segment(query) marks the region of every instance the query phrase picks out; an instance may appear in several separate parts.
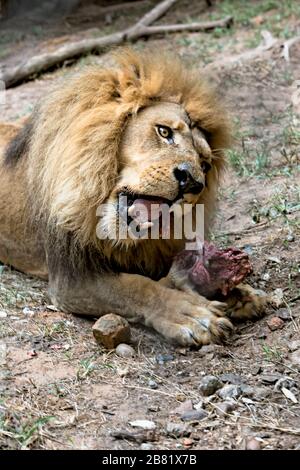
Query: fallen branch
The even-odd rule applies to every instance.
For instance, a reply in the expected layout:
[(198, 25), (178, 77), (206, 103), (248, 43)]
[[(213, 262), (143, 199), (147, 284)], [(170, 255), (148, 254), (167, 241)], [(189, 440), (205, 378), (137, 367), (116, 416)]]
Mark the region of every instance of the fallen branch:
[(41, 54), (33, 57), (26, 62), (16, 67), (3, 71), (0, 75), (0, 80), (5, 83), (6, 88), (12, 87), (36, 74), (40, 73), (66, 61), (95, 51), (99, 51), (109, 46), (114, 46), (119, 45), (128, 41), (132, 42), (142, 37), (164, 33), (170, 33), (182, 31), (207, 31), (219, 27), (228, 27), (232, 22), (232, 17), (229, 16), (221, 20), (211, 22), (169, 25), (149, 26), (166, 13), (177, 0), (164, 0), (157, 5), (146, 14), (133, 26), (125, 30), (103, 37), (90, 39), (86, 39), (64, 45), (52, 52)]
[(236, 64), (255, 59), (260, 56), (265, 52), (269, 50), (280, 43), (279, 39), (274, 38), (269, 31), (263, 31), (261, 32), (263, 39), (262, 43), (257, 47), (253, 49), (244, 52), (240, 54), (234, 55), (221, 60), (210, 63), (205, 66), (206, 70), (217, 68), (226, 68)]

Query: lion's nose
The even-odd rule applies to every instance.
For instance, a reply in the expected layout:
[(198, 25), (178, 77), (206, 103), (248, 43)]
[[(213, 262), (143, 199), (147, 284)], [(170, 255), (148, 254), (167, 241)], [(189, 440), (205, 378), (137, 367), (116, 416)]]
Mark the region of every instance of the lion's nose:
[(179, 184), (180, 191), (184, 193), (188, 193), (197, 194), (201, 193), (204, 187), (203, 183), (195, 180), (191, 174), (188, 164), (183, 163), (178, 166), (178, 167), (174, 169), (174, 175), (177, 180)]

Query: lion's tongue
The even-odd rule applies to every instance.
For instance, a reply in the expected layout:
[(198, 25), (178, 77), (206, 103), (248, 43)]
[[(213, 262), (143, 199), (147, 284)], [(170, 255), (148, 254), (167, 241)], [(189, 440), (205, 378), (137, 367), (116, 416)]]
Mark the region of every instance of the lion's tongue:
[[(141, 198), (138, 198), (134, 200), (133, 206), (130, 207), (128, 212), (135, 221), (140, 224), (144, 223), (148, 221), (153, 221), (158, 219), (160, 214), (159, 210), (163, 202), (159, 202), (158, 200), (145, 199)], [(151, 210), (152, 207), (152, 212)]]

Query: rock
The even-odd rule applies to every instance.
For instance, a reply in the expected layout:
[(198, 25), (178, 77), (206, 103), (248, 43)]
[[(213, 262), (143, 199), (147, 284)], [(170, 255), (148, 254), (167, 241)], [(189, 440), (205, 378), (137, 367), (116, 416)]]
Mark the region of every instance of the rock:
[(270, 303), (274, 306), (274, 307), (279, 308), (283, 303), (284, 294), (282, 289), (280, 288), (276, 288), (278, 289), (275, 289), (269, 298)]
[(232, 412), (236, 407), (236, 403), (233, 401), (223, 401), (225, 402), (220, 402), (215, 404), (216, 408), (216, 413), (220, 416)]
[(258, 333), (257, 331), (256, 338), (259, 339), (266, 339), (268, 335), (269, 331), (269, 329), (265, 328), (261, 327), (263, 328), (259, 328)]
[(153, 449), (153, 445), (149, 443), (142, 443), (140, 447), (141, 450), (151, 450)]
[(158, 388), (158, 384), (153, 380), (150, 379), (148, 383), (148, 386), (152, 389), (156, 389)]
[(247, 440), (246, 445), (246, 450), (260, 450), (261, 448), (260, 442), (256, 439), (254, 438), (250, 438), (252, 439)]
[(34, 316), (35, 312), (31, 308), (26, 306), (27, 307), (24, 307), (22, 311), (24, 315), (33, 316)]
[(173, 410), (172, 414), (177, 414), (181, 415), (183, 413), (187, 411), (189, 411), (193, 410), (193, 404), (191, 400), (187, 400), (182, 403), (176, 408)]
[(222, 382), (227, 383), (233, 384), (235, 385), (239, 385), (243, 383), (243, 379), (239, 375), (231, 373), (225, 373), (221, 375), (220, 374), (219, 378)]
[(255, 376), (261, 373), (262, 369), (261, 366), (253, 366), (251, 369), (251, 373), (254, 377)]
[(242, 394), (243, 396), (252, 397), (255, 393), (255, 387), (250, 386), (246, 384), (241, 384), (241, 388)]
[(6, 318), (7, 317), (7, 313), (3, 311), (0, 311), (0, 318)]
[(170, 354), (158, 354), (156, 357), (156, 362), (161, 365), (162, 365), (167, 362), (170, 361), (174, 360), (174, 356)]
[(293, 340), (295, 341), (291, 341), (288, 345), (289, 350), (292, 352), (296, 351), (296, 350), (300, 349), (300, 340)]
[(191, 433), (191, 431), (186, 424), (169, 422), (168, 424), (167, 422), (166, 431), (167, 435), (177, 438), (184, 437), (188, 437)]
[(151, 412), (155, 413), (160, 411), (160, 407), (159, 406), (155, 406), (151, 405), (147, 407), (147, 409), (150, 413)]
[(208, 396), (212, 395), (219, 389), (223, 386), (223, 383), (216, 377), (212, 375), (207, 375), (201, 379), (199, 386), (199, 389), (203, 396)]
[(289, 358), (292, 363), (298, 366), (300, 366), (300, 349), (297, 350), (289, 355)]
[(185, 438), (184, 440), (183, 438), (183, 443), (184, 447), (190, 447), (194, 444), (194, 440), (189, 438)]
[(275, 331), (275, 330), (283, 328), (284, 324), (285, 324), (283, 320), (277, 316), (275, 316), (267, 320), (267, 322), (266, 322), (268, 326), (271, 331)]
[(291, 233), (290, 233), (286, 236), (285, 240), (289, 242), (293, 242), (295, 239), (294, 235)]
[(275, 384), (282, 376), (278, 374), (262, 374), (260, 377), (261, 382), (266, 384), (268, 385)]
[(217, 392), (218, 396), (224, 400), (233, 399), (237, 399), (242, 393), (241, 388), (239, 385), (229, 384), (227, 385), (226, 385)]
[(270, 391), (268, 388), (264, 387), (255, 387), (243, 384), (241, 385), (241, 389), (243, 396), (244, 396), (259, 400), (265, 398), (270, 395)]
[(264, 399), (271, 395), (271, 390), (266, 387), (254, 387), (254, 391), (253, 398), (257, 399), (258, 400)]
[(292, 316), (289, 310), (285, 308), (280, 308), (277, 312), (277, 316), (282, 320), (287, 321), (292, 320)]
[(199, 351), (198, 350), (198, 355), (201, 357), (206, 356), (208, 354), (213, 354), (216, 352), (217, 346), (218, 345), (210, 344), (208, 345), (203, 345)]
[(292, 379), (288, 377), (282, 377), (275, 383), (274, 390), (277, 391), (284, 387), (288, 389), (293, 389), (291, 388), (297, 387), (297, 383)]
[(130, 346), (124, 343), (120, 343), (116, 348), (116, 354), (121, 357), (126, 358), (134, 357), (135, 355), (135, 350)]
[(117, 315), (111, 313), (103, 316), (99, 318), (93, 326), (93, 334), (97, 342), (102, 345), (109, 349), (113, 349), (121, 343), (125, 343), (130, 341), (130, 329), (129, 324), (127, 320)]
[(153, 421), (147, 420), (135, 420), (128, 423), (133, 427), (137, 427), (146, 430), (152, 430), (156, 429), (156, 425)]
[(191, 421), (199, 421), (207, 417), (207, 412), (203, 410), (192, 410), (184, 412), (181, 416), (181, 420), (184, 421), (190, 422)]
[(203, 409), (204, 402), (203, 401), (199, 401), (198, 403), (194, 405), (194, 409), (198, 410)]

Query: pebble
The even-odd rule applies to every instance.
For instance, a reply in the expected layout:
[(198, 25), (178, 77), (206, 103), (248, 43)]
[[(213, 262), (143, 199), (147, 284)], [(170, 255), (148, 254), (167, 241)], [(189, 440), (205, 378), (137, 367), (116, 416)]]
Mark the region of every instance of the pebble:
[(148, 385), (151, 389), (157, 389), (158, 387), (158, 386), (157, 382), (153, 380), (149, 380)]
[(191, 400), (187, 400), (182, 403), (176, 408), (173, 410), (172, 414), (181, 414), (187, 411), (189, 411), (193, 410), (193, 404)]
[(201, 379), (199, 386), (199, 389), (203, 396), (208, 396), (212, 395), (219, 389), (223, 386), (223, 383), (216, 377), (212, 375), (207, 375)]
[(0, 318), (6, 318), (7, 317), (7, 313), (3, 311), (0, 311)]
[(184, 440), (183, 438), (183, 443), (184, 447), (190, 447), (194, 444), (194, 440), (189, 438), (185, 438)]
[(191, 431), (186, 424), (181, 423), (177, 423), (169, 422), (166, 426), (166, 432), (169, 436), (177, 438), (184, 437), (188, 437), (191, 433)]
[(246, 450), (260, 450), (261, 448), (260, 442), (256, 439), (254, 438), (250, 438), (252, 439), (247, 440), (246, 445)]
[(267, 387), (254, 387), (253, 399), (254, 398), (258, 400), (266, 398), (269, 396), (270, 396), (271, 392)]
[(128, 423), (133, 427), (136, 427), (141, 428), (147, 430), (152, 430), (156, 429), (156, 425), (153, 421), (147, 420), (135, 420)]
[(153, 449), (153, 445), (149, 443), (142, 443), (140, 447), (141, 450), (151, 450)]
[(292, 389), (293, 387), (297, 387), (297, 383), (292, 379), (288, 377), (282, 377), (275, 383), (274, 390), (277, 391), (284, 387), (288, 389)]
[(273, 384), (278, 381), (281, 377), (281, 375), (277, 374), (262, 374), (260, 377), (261, 382), (262, 382), (268, 385)]
[(262, 280), (267, 281), (271, 280), (270, 279), (270, 274), (268, 273), (264, 273), (262, 276)]
[(232, 401), (223, 401), (225, 402), (220, 402), (215, 404), (216, 408), (216, 413), (221, 416), (228, 413), (232, 412), (236, 407), (236, 403)]
[(300, 366), (300, 349), (297, 350), (289, 355), (289, 358), (292, 363), (296, 365)]
[(242, 383), (241, 388), (242, 394), (247, 397), (253, 398), (259, 400), (265, 398), (271, 394), (270, 390), (266, 387), (255, 387), (243, 384)]
[(129, 324), (127, 320), (117, 315), (111, 313), (103, 316), (99, 318), (93, 326), (92, 330), (96, 341), (100, 344), (104, 346), (109, 349), (113, 349), (121, 343), (126, 343), (130, 341), (130, 328)]
[(207, 417), (207, 412), (203, 410), (191, 410), (184, 412), (181, 416), (181, 420), (189, 422), (190, 421), (199, 421)]
[(158, 354), (156, 357), (156, 362), (161, 365), (162, 365), (167, 362), (174, 360), (174, 356), (170, 354)]
[(251, 370), (251, 374), (254, 376), (260, 374), (262, 370), (261, 366), (253, 366)]
[(23, 313), (23, 314), (31, 316), (34, 316), (35, 312), (31, 309), (28, 307), (24, 307), (22, 311)]
[(121, 357), (125, 358), (129, 358), (135, 356), (135, 350), (130, 346), (124, 343), (120, 343), (116, 348), (116, 354)]
[(283, 320), (277, 316), (275, 316), (270, 319), (267, 320), (267, 324), (270, 330), (273, 331), (280, 329), (282, 329), (284, 325), (285, 324)]
[(291, 242), (293, 242), (295, 239), (294, 235), (291, 233), (289, 233), (286, 237), (286, 241)]
[(283, 302), (284, 294), (282, 289), (280, 288), (276, 288), (278, 289), (275, 289), (269, 298), (269, 299), (272, 305), (278, 308), (283, 304)]
[(236, 374), (230, 373), (225, 373), (221, 375), (220, 374), (219, 378), (222, 382), (227, 383), (225, 382), (236, 385), (240, 385), (244, 382), (243, 381), (242, 377)]
[(231, 399), (237, 399), (242, 393), (241, 387), (238, 385), (231, 384), (227, 384), (221, 389), (217, 391), (218, 396), (224, 400)]
[(296, 351), (296, 350), (300, 349), (300, 340), (293, 340), (295, 341), (291, 341), (288, 345), (289, 350), (292, 352)]
[(289, 310), (285, 308), (280, 308), (277, 312), (277, 316), (281, 319), (285, 321), (290, 320), (292, 320), (292, 316)]

